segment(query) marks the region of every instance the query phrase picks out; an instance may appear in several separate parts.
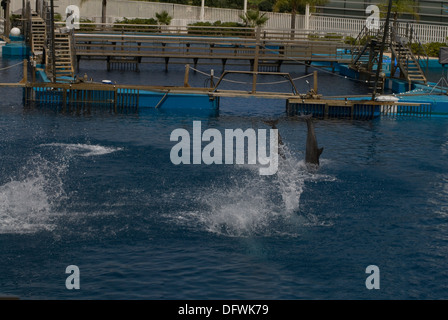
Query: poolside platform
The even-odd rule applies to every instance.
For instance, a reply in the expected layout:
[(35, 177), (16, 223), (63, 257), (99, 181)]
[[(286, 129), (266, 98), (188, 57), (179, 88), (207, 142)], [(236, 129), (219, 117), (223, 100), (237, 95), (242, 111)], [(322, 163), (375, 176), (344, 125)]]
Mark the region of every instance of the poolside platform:
[(218, 61), (224, 70), (228, 63), (232, 62), (247, 64), (254, 71), (254, 56), (257, 55), (260, 62), (258, 71), (269, 71), (261, 68), (276, 67), (274, 71), (280, 71), (281, 64), (310, 64), (314, 62), (347, 63), (351, 60), (340, 49), (346, 49), (347, 45), (339, 41), (320, 41), (304, 39), (264, 39), (237, 37), (187, 36), (183, 34), (121, 34), (99, 33), (76, 33), (74, 37), (75, 41), (75, 50), (78, 64), (85, 59), (96, 59), (105, 61), (109, 70), (113, 63), (117, 64), (164, 63), (167, 69), (169, 63), (191, 64), (195, 67), (202, 61)]
[[(306, 33), (285, 34), (259, 28), (207, 28), (189, 26), (185, 29), (173, 30), (159, 26), (98, 25), (93, 24), (81, 31), (69, 30), (48, 19), (49, 6), (44, 0), (36, 13), (32, 11), (28, 1), (24, 22), (27, 27), (25, 37), (30, 47), (32, 80), (28, 81), (28, 62), (24, 62), (24, 79), (18, 84), (1, 84), (0, 86), (23, 86), (23, 102), (26, 107), (51, 108), (59, 112), (92, 112), (96, 110), (106, 110), (113, 113), (134, 112), (146, 108), (183, 110), (190, 109), (211, 111), (219, 109), (219, 102), (221, 97), (246, 98), (264, 98), (284, 100), (288, 114), (312, 113), (316, 117), (325, 119), (338, 118), (357, 120), (369, 120), (385, 114), (397, 114), (413, 116), (430, 116), (435, 113), (448, 113), (448, 109), (440, 99), (417, 99), (413, 98), (377, 100), (386, 85), (404, 92), (406, 87), (394, 79), (384, 81), (388, 71), (396, 71), (393, 66), (386, 72), (375, 72), (375, 67), (384, 68), (384, 60), (375, 57), (382, 56), (384, 48), (378, 45), (378, 33), (370, 44), (358, 49), (344, 43), (342, 38), (315, 39)], [(108, 70), (119, 68), (138, 71), (140, 63), (164, 63), (167, 69), (170, 62), (186, 64), (184, 86), (154, 86), (99, 83), (75, 77), (82, 59), (103, 60)], [(373, 96), (352, 96), (324, 97), (318, 94), (317, 72), (314, 73), (314, 88), (304, 94), (298, 91), (290, 74), (279, 72), (282, 64), (293, 64), (326, 68), (330, 67), (334, 73), (336, 67), (357, 79), (366, 64), (369, 77), (366, 81), (374, 86)], [(219, 79), (210, 78), (210, 88), (191, 88), (188, 83), (190, 64), (195, 68), (200, 61), (221, 63), (223, 71)], [(292, 92), (265, 92), (257, 90), (257, 78), (261, 75), (274, 75), (282, 77), (291, 83)], [(252, 90), (225, 90), (219, 85), (229, 73), (246, 73), (252, 78)], [(225, 68), (231, 62), (248, 65), (250, 71), (230, 71)], [(408, 85), (426, 84), (426, 77), (423, 82), (407, 76)], [(433, 95), (444, 96), (445, 92), (438, 92)], [(350, 68), (343, 67), (350, 64)]]

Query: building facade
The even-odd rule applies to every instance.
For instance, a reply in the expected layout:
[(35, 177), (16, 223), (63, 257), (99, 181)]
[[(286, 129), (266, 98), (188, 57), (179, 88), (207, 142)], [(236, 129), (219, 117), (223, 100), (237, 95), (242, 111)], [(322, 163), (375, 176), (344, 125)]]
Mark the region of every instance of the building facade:
[[(387, 4), (388, 0), (329, 0), (329, 2), (324, 6), (317, 7), (319, 15), (339, 17), (358, 18), (364, 17), (367, 15), (365, 11), (369, 5), (377, 5), (382, 3)], [(448, 1), (444, 0), (413, 0), (413, 6), (418, 16), (418, 22), (420, 23), (439, 24), (448, 25)], [(399, 20), (416, 21), (415, 17), (409, 14), (404, 14), (399, 17)]]

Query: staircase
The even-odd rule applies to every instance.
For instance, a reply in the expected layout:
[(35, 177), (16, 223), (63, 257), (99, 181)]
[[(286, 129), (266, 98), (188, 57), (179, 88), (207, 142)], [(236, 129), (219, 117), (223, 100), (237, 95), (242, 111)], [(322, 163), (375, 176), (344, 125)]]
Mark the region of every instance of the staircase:
[[(71, 52), (71, 42), (69, 33), (64, 33), (57, 30), (55, 33), (55, 75), (56, 81), (64, 81), (63, 77), (68, 77), (73, 78), (74, 74), (73, 60)], [(47, 61), (48, 65), (51, 69), (53, 65), (52, 59), (52, 55), (48, 53), (48, 57)]]
[[(51, 16), (52, 10), (48, 1), (36, 0), (36, 11), (32, 11), (29, 2), (27, 2), (26, 11), (26, 23), (27, 39), (34, 57), (39, 64), (45, 64), (45, 70), (49, 79), (61, 82), (73, 80), (74, 72), (74, 65), (75, 59), (73, 53), (72, 34), (68, 32), (66, 28), (63, 28), (54, 30), (54, 44), (52, 37), (52, 21)], [(68, 79), (63, 77), (69, 77)]]
[[(410, 30), (412, 36), (412, 26), (411, 30), (394, 26), (390, 28), (386, 38), (385, 47), (390, 49), (392, 56), (392, 62), (397, 60), (397, 67), (392, 64), (391, 71), (391, 77), (395, 76), (397, 69), (400, 68), (400, 77), (408, 81), (409, 85), (414, 82), (427, 83), (427, 79), (421, 67), (419, 59), (417, 59), (411, 50), (411, 45), (408, 40), (408, 35)], [(374, 34), (370, 33), (365, 27), (355, 40), (355, 44), (352, 49), (352, 60), (350, 68), (358, 72), (370, 85), (370, 89), (375, 89), (374, 85), (377, 71), (372, 68), (378, 64), (384, 35), (384, 26)], [(376, 92), (383, 92), (384, 86), (384, 78), (379, 77)], [(413, 39), (414, 43), (420, 43), (414, 34)], [(358, 44), (364, 41), (364, 47)]]
[(392, 56), (394, 58), (397, 60), (398, 67), (400, 68), (400, 76), (404, 79), (408, 80), (408, 82), (422, 82), (426, 84), (427, 82), (426, 76), (420, 66), (419, 62), (414, 55), (408, 45), (404, 43), (400, 37), (396, 37), (395, 41), (393, 41), (391, 46)]
[(352, 60), (351, 67), (356, 69), (362, 67), (368, 67), (369, 59), (373, 53), (375, 57), (379, 51), (382, 38), (382, 28), (378, 31), (372, 30), (364, 26), (363, 28), (354, 41), (354, 43), (351, 49), (352, 56)]
[(42, 54), (44, 50), (46, 37), (46, 25), (44, 20), (40, 17), (36, 15), (33, 15), (31, 19), (31, 52), (32, 52), (36, 55)]
[(376, 90), (374, 90), (375, 88), (376, 71), (374, 71), (368, 74), (368, 79), (366, 80), (368, 84), (369, 88), (372, 92), (383, 93), (385, 84), (385, 78), (380, 76), (378, 79), (376, 86)]
[(363, 46), (358, 45), (352, 48), (352, 61), (349, 68), (356, 70), (360, 74), (360, 78), (367, 82), (370, 90), (380, 93), (384, 90), (384, 77), (379, 77), (376, 90), (375, 90), (376, 69), (373, 68), (379, 64), (379, 57), (381, 49), (382, 39), (382, 29), (372, 34), (372, 32), (366, 28), (361, 31), (356, 40), (359, 43), (363, 39), (365, 43)]
[(354, 62), (360, 67), (364, 67), (368, 70), (372, 70), (372, 69), (375, 64), (375, 63), (379, 62), (379, 55), (381, 48), (381, 42), (382, 40), (376, 37), (371, 39), (365, 44), (364, 49), (359, 52), (359, 53)]

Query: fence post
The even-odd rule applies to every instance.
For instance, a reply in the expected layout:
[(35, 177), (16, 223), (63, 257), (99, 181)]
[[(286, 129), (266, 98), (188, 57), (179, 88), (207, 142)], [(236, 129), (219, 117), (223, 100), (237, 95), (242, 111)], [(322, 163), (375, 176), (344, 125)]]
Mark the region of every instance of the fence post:
[(306, 3), (305, 16), (305, 24), (304, 29), (308, 31), (309, 30), (310, 14), (310, 7), (309, 3)]
[(185, 68), (184, 83), (184, 87), (190, 87), (189, 82), (188, 84), (189, 80), (189, 75), (190, 65), (188, 64), (186, 64)]
[(21, 83), (27, 83), (28, 81), (28, 63), (27, 59), (24, 59), (23, 62), (23, 77), (21, 81)]
[(256, 92), (256, 87), (258, 70), (259, 54), (260, 42), (260, 38), (261, 28), (262, 27), (258, 26), (256, 28), (256, 44), (254, 61), (253, 72), (253, 79), (252, 90), (252, 94), (255, 94)]

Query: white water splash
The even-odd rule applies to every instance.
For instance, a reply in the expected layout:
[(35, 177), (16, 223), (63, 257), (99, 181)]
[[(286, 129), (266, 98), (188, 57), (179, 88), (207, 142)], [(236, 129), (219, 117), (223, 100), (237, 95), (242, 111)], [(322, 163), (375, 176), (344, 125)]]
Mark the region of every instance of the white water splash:
[(268, 177), (259, 175), (257, 166), (242, 165), (234, 167), (242, 171), (230, 178), (232, 185), (214, 185), (201, 192), (200, 196), (193, 196), (195, 201), (200, 203), (200, 209), (194, 212), (184, 212), (174, 218), (178, 223), (191, 226), (199, 224), (210, 232), (227, 236), (268, 236), (281, 234), (292, 236), (297, 236), (301, 227), (317, 225), (325, 225), (314, 214), (300, 214), (300, 197), (306, 189), (306, 181), (335, 181), (333, 177), (308, 170), (303, 160), (297, 160), (285, 149), (286, 159), (280, 162), (279, 170), (275, 176)]
[(42, 147), (63, 148), (63, 153), (59, 149), (54, 150), (54, 154), (49, 161), (40, 154), (33, 157), (23, 166), (17, 176), (11, 177), (10, 181), (0, 186), (0, 234), (7, 233), (32, 233), (40, 231), (52, 231), (56, 226), (56, 218), (61, 215), (58, 206), (67, 196), (65, 193), (63, 180), (68, 169), (69, 164), (73, 157), (79, 156), (83, 157), (98, 156), (122, 150), (121, 148), (106, 147), (98, 145), (76, 144), (53, 143), (49, 144), (43, 144), (38, 147)]
[(73, 153), (73, 154), (85, 157), (105, 155), (111, 153), (118, 151), (120, 151), (124, 148), (112, 147), (107, 147), (98, 145), (82, 144), (76, 144), (54, 143), (44, 144), (40, 145), (42, 147), (56, 147), (63, 148), (68, 151)]
[(36, 156), (28, 162), (22, 169), (20, 176), (3, 185), (0, 186), (0, 234), (7, 233), (31, 233), (43, 230), (53, 230), (55, 226), (53, 220), (55, 213), (52, 209), (53, 205), (65, 197), (63, 187), (62, 178), (67, 168), (65, 161), (56, 165), (47, 161), (40, 156)]

